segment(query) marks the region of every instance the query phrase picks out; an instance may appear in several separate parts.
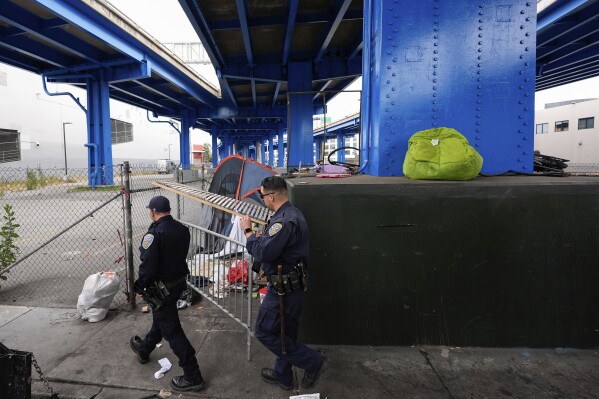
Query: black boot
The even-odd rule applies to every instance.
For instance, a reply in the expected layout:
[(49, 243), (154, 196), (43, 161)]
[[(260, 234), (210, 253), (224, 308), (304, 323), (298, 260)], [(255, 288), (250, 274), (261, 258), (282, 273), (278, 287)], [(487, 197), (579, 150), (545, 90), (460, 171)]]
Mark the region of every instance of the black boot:
[(140, 352), (140, 348), (142, 340), (139, 336), (135, 336), (130, 339), (130, 346), (132, 350), (136, 353), (139, 363), (144, 364), (148, 362), (149, 361), (149, 357), (148, 355), (144, 355)]
[(179, 391), (199, 391), (205, 386), (205, 382), (203, 380), (201, 376), (195, 378), (189, 379), (185, 376), (175, 376), (171, 381), (171, 386), (174, 390)]
[(278, 384), (280, 388), (286, 391), (292, 390), (294, 386), (285, 384), (278, 380), (275, 370), (268, 368), (263, 368), (261, 371), (261, 375), (263, 380), (268, 383), (277, 384)]
[(310, 389), (315, 386), (319, 378), (323, 371), (327, 368), (328, 364), (328, 359), (323, 355), (323, 361), (319, 369), (310, 373), (306, 371), (301, 381), (301, 387), (304, 389)]

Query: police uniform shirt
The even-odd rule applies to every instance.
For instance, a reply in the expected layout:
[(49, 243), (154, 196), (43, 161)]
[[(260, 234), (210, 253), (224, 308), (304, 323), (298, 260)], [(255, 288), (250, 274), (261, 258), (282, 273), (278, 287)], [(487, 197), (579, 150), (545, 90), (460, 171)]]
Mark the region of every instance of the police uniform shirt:
[(301, 260), (306, 264), (309, 253), (309, 245), (307, 223), (301, 211), (293, 206), (288, 201), (279, 208), (271, 218), (265, 229), (265, 233), (260, 237), (253, 235), (248, 238), (246, 245), (248, 252), (262, 263), (262, 267), (266, 275), (272, 275), (277, 273), (277, 264), (290, 265), (295, 265)]
[(136, 289), (141, 290), (154, 281), (172, 282), (189, 274), (188, 266), (186, 261), (190, 240), (190, 234), (188, 228), (176, 220), (170, 214), (161, 218), (157, 221), (151, 224), (147, 232), (142, 239), (140, 250), (140, 254), (141, 264), (139, 270), (139, 279), (136, 283)]

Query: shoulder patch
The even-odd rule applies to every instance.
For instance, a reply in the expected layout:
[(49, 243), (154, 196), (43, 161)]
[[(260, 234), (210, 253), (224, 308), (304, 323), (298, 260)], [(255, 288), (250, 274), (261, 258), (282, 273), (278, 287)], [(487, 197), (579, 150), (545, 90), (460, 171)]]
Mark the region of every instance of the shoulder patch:
[(152, 244), (154, 239), (154, 235), (152, 234), (146, 234), (143, 238), (142, 242), (142, 246), (144, 249), (148, 249), (151, 245)]
[(280, 223), (278, 222), (276, 223), (275, 223), (269, 228), (268, 233), (271, 237), (278, 233), (283, 227), (284, 226)]

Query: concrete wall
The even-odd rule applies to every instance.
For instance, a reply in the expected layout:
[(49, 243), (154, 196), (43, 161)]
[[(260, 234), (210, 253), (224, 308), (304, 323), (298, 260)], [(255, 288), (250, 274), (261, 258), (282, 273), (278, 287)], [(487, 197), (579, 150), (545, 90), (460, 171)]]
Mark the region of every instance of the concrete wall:
[[(548, 134), (534, 134), (534, 148), (543, 154), (567, 159), (574, 163), (599, 163), (599, 99), (575, 103), (539, 110), (535, 114), (535, 125), (544, 123), (548, 123)], [(595, 127), (591, 129), (578, 130), (578, 118), (595, 117)], [(555, 122), (569, 120), (569, 131), (555, 131)]]
[(439, 182), (365, 176), (356, 176), (346, 179), (297, 178), (289, 180), (293, 203), (304, 212), (309, 226), (311, 283), (304, 306), (301, 333), (305, 342), (315, 344), (356, 345), (407, 345), (424, 344), (462, 346), (596, 347), (599, 343), (599, 292), (596, 288), (599, 272), (596, 266), (599, 255), (599, 182), (595, 177), (533, 177), (523, 176), (480, 178), (466, 182)]

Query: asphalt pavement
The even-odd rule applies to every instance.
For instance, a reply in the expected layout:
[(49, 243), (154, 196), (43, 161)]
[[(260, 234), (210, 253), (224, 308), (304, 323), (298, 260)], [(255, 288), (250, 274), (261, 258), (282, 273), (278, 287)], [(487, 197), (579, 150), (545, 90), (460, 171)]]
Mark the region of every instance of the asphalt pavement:
[[(249, 352), (252, 360), (247, 361), (248, 345), (246, 330), (204, 299), (180, 311), (183, 327), (196, 350), (201, 369), (208, 386), (201, 392), (180, 394), (171, 390), (169, 382), (172, 377), (183, 373), (166, 342), (152, 353), (149, 364), (140, 365), (129, 347), (129, 337), (144, 334), (150, 327), (152, 314), (135, 311), (110, 311), (106, 319), (96, 323), (82, 321), (77, 310), (39, 307), (0, 305), (0, 341), (10, 349), (32, 352), (54, 391), (62, 398), (126, 399), (151, 397), (163, 390), (171, 393), (170, 398), (288, 398), (292, 395), (320, 393), (320, 398), (593, 398), (599, 398), (599, 349), (550, 348), (544, 349), (520, 348), (460, 348), (447, 346), (371, 347), (335, 345), (311, 345), (325, 349), (330, 364), (313, 390), (286, 393), (277, 386), (261, 382), (260, 371), (261, 367), (272, 367), (275, 358), (252, 337)], [(49, 398), (49, 392), (34, 369), (32, 389), (32, 398)], [(163, 378), (155, 380), (154, 373), (161, 368), (157, 360), (167, 357), (173, 365)], [(301, 379), (303, 371), (297, 369), (297, 378)]]

